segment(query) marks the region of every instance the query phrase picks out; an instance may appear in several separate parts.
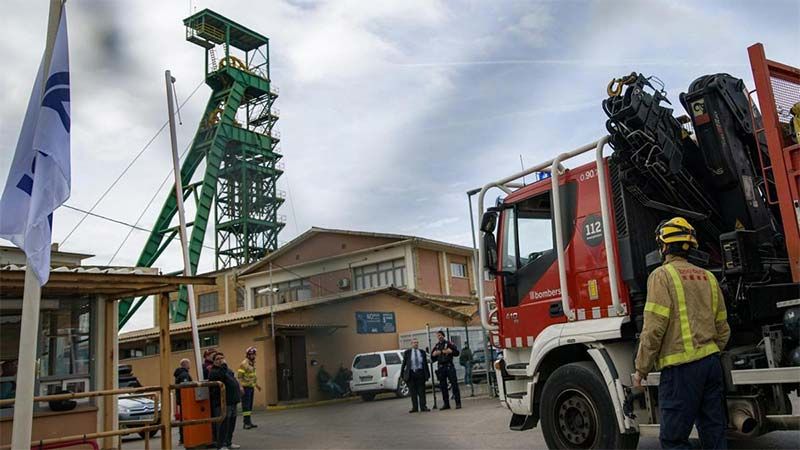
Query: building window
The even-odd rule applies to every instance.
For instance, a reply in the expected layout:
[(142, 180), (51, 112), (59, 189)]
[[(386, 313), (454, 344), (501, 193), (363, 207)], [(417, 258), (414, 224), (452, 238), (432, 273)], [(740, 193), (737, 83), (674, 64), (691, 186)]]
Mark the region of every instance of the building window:
[(488, 271), (490, 270), (484, 270), (483, 273), (483, 277), (484, 281), (494, 281), (495, 277)]
[(206, 333), (199, 333), (199, 339), (201, 348), (206, 347), (214, 347), (219, 345), (219, 334), (216, 332), (208, 332)]
[(121, 348), (120, 351), (120, 359), (126, 359), (142, 357), (144, 356), (144, 348)]
[(211, 292), (198, 295), (198, 301), (199, 305), (198, 310), (199, 313), (205, 313), (214, 312), (218, 310), (218, 292), (214, 291), (216, 292)]
[(450, 269), (452, 277), (467, 278), (466, 273), (467, 272), (466, 265), (461, 263), (450, 263)]
[(406, 276), (405, 261), (403, 258), (370, 265), (358, 267), (353, 269), (353, 276), (355, 283), (355, 290), (359, 290), (390, 286), (402, 287), (406, 286)]
[(241, 287), (237, 287), (236, 290), (236, 300), (237, 310), (244, 310), (245, 308), (245, 289)]
[[(90, 390), (92, 386), (93, 341), (92, 332), (93, 310), (92, 301), (88, 298), (66, 300), (42, 299), (41, 304), (37, 352), (38, 370), (36, 378), (36, 392), (43, 394), (52, 393), (60, 389), (82, 392)], [(0, 366), (0, 399), (14, 398), (17, 384), (16, 376), (18, 356), (22, 301), (9, 300), (4, 302), (0, 315)], [(4, 408), (0, 416), (12, 412), (13, 408)], [(88, 399), (82, 403), (89, 403)]]
[[(178, 351), (191, 350), (193, 346), (191, 334), (174, 337), (171, 339), (172, 351)], [(215, 331), (211, 331), (209, 332), (203, 332), (199, 333), (200, 348), (217, 346), (219, 342), (219, 334)]]
[[(297, 279), (293, 280), (274, 284), (275, 290), (273, 304), (289, 303), (290, 302), (307, 300), (312, 297), (311, 284), (308, 279)], [(255, 308), (270, 306), (269, 292), (264, 292), (262, 295), (257, 292), (270, 286), (263, 286), (254, 289)]]

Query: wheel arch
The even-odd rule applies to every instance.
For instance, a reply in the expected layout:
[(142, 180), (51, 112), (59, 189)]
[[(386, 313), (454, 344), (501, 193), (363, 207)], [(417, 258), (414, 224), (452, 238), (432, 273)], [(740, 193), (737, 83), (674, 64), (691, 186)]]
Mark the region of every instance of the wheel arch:
[(558, 368), (566, 364), (577, 362), (590, 362), (600, 375), (614, 406), (620, 433), (638, 432), (638, 426), (635, 420), (624, 413), (625, 398), (626, 394), (619, 378), (619, 373), (613, 360), (601, 343), (593, 342), (582, 342), (569, 344), (552, 348), (540, 358), (534, 370), (533, 393), (531, 400), (531, 409), (534, 419), (538, 422), (540, 414), (541, 395), (545, 384), (550, 375)]

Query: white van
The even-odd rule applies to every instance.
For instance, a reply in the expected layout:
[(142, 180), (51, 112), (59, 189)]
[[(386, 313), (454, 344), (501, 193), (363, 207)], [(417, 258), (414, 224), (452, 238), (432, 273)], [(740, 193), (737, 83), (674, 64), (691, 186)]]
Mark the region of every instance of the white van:
[(352, 378), (350, 385), (352, 393), (361, 396), (364, 401), (372, 401), (376, 394), (384, 392), (394, 392), (397, 397), (405, 397), (409, 395), (409, 388), (401, 376), (402, 350), (392, 350), (379, 352), (356, 354), (352, 364)]

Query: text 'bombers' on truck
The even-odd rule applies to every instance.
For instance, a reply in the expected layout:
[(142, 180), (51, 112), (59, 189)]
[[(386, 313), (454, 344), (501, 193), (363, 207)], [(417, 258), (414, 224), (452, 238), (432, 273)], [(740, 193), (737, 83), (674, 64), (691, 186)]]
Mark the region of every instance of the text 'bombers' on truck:
[[(495, 293), (486, 293), (479, 282), (481, 319), (495, 345), (503, 348), (503, 359), (495, 363), (501, 401), (511, 412), (510, 428), (524, 431), (540, 424), (549, 448), (636, 448), (640, 425), (659, 423), (658, 396), (659, 372), (649, 374), (645, 390), (631, 390), (638, 336), (641, 332), (648, 274), (661, 262), (654, 235), (660, 221), (682, 215), (696, 227), (700, 246), (690, 258), (716, 276), (724, 294), (732, 336), (722, 354), (730, 436), (751, 437), (774, 430), (799, 429), (800, 416), (793, 415), (789, 394), (797, 395), (800, 377), (800, 69), (767, 60), (761, 43), (748, 48), (756, 90), (748, 91), (743, 81), (725, 73), (698, 77), (679, 98), (688, 115), (676, 118), (659, 79), (635, 73), (611, 81), (603, 105), (608, 136), (471, 192), (478, 195), (479, 240), (477, 252), (480, 266), (495, 275)], [(591, 151), (596, 161), (568, 169), (563, 162)], [(484, 210), (485, 194), (497, 187), (505, 196)], [(523, 176), (537, 174), (538, 182), (524, 185)]]

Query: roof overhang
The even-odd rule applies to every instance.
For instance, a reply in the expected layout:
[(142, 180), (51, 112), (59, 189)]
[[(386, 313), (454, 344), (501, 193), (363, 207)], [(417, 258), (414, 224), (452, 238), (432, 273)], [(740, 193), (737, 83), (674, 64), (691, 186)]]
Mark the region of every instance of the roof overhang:
[[(466, 323), (472, 319), (473, 315), (460, 311), (465, 305), (460, 303), (450, 307), (441, 304), (443, 297), (428, 298), (417, 292), (413, 292), (394, 287), (384, 287), (360, 291), (351, 292), (309, 300), (279, 304), (272, 307), (265, 307), (224, 315), (207, 317), (198, 320), (198, 329), (213, 329), (235, 325), (245, 326), (246, 324), (268, 316), (273, 312), (278, 318), (280, 313), (296, 312), (380, 294), (386, 294), (449, 317)], [(157, 337), (159, 332), (157, 328), (152, 328), (124, 333), (119, 336), (119, 343), (129, 342)], [(302, 324), (298, 323), (290, 324), (282, 323), (280, 327), (285, 330), (293, 329), (298, 330), (319, 328), (332, 329), (343, 328), (347, 325), (327, 324)], [(172, 335), (190, 331), (188, 321), (177, 324), (172, 324), (170, 330)], [(276, 323), (276, 330), (280, 325)]]
[[(214, 278), (197, 276), (193, 277), (159, 275), (135, 273), (130, 270), (122, 274), (120, 270), (114, 271), (93, 271), (89, 270), (79, 270), (51, 271), (49, 280), (42, 288), (42, 297), (59, 297), (93, 295), (104, 295), (110, 300), (140, 296), (167, 293), (177, 291), (181, 285), (189, 284), (194, 285), (213, 285), (217, 282)], [(23, 297), (25, 272), (24, 268), (15, 267), (0, 269), (0, 298), (19, 298)]]

